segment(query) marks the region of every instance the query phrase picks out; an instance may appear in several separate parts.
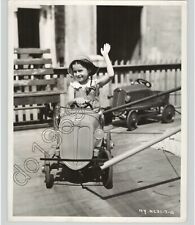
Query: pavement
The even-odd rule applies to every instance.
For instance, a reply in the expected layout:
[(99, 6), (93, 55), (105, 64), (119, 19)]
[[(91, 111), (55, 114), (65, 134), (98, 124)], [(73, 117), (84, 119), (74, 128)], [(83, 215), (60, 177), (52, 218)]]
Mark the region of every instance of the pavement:
[[(54, 217), (58, 216), (71, 218), (72, 217), (122, 217), (126, 218), (141, 217), (180, 217), (180, 178), (181, 158), (169, 151), (151, 147), (126, 159), (117, 164), (113, 168), (113, 173), (114, 185), (113, 189), (108, 190), (99, 184), (90, 183), (83, 186), (67, 183), (56, 183), (52, 189), (46, 189), (44, 181), (44, 175), (41, 171), (41, 163), (39, 158), (43, 156), (41, 150), (45, 149), (52, 151), (51, 144), (43, 141), (42, 136), (43, 129), (33, 129), (35, 130), (18, 131), (14, 132), (14, 172), (19, 167), (29, 177), (28, 182), (22, 186), (17, 184), (16, 179), (13, 183), (13, 216), (39, 216), (43, 217), (48, 216)], [(180, 126), (181, 122), (178, 117), (173, 123), (165, 124), (157, 122), (142, 124), (134, 131), (128, 131), (122, 124), (116, 122), (114, 126), (112, 125), (105, 127), (105, 131), (110, 129), (115, 146), (112, 155), (116, 156), (145, 142), (150, 141), (161, 135), (168, 130)], [(35, 159), (38, 163), (36, 167), (29, 172), (26, 166), (30, 159)]]

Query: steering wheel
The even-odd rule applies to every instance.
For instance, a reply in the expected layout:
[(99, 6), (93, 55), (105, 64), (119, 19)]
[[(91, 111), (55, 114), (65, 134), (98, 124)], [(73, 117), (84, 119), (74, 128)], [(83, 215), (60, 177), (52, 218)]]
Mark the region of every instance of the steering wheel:
[(90, 102), (86, 102), (80, 106), (84, 108), (90, 107), (90, 109), (94, 109), (93, 108)]
[(71, 103), (70, 108), (72, 108), (72, 109), (76, 107), (81, 108), (85, 108), (90, 107), (92, 110), (93, 108), (90, 102), (85, 101), (84, 103), (80, 104), (75, 101)]
[(144, 79), (143, 79), (139, 78), (141, 79), (136, 79), (136, 81), (138, 84), (142, 84), (149, 88), (152, 86), (150, 82)]

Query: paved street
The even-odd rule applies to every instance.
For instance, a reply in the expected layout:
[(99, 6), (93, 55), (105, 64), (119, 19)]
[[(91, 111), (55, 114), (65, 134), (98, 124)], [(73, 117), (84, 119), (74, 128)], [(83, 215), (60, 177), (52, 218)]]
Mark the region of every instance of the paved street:
[[(14, 132), (14, 165), (19, 166), (31, 177), (25, 186), (20, 186), (14, 182), (13, 205), (13, 216), (76, 216), (99, 217), (176, 217), (180, 216), (180, 158), (167, 151), (157, 150), (153, 146), (121, 162), (114, 166), (114, 187), (110, 190), (105, 189), (102, 185), (87, 184), (83, 187), (69, 183), (57, 184), (51, 189), (46, 189), (43, 175), (39, 166), (37, 173), (29, 173), (25, 171), (24, 164), (25, 160), (32, 158), (36, 159), (40, 163), (39, 158), (43, 156), (39, 150), (32, 151), (33, 143), (37, 143), (44, 149), (51, 148), (51, 145), (43, 142), (41, 135), (44, 129), (33, 129), (35, 130), (19, 131)], [(143, 143), (151, 140), (160, 135), (164, 132), (180, 125), (180, 119), (176, 119), (174, 123), (166, 124), (162, 124), (158, 122), (139, 125), (138, 129), (131, 132), (127, 131), (126, 127), (116, 126), (121, 124), (115, 123), (115, 126), (110, 126), (104, 128), (111, 131), (113, 140), (115, 144), (113, 155), (115, 156)]]

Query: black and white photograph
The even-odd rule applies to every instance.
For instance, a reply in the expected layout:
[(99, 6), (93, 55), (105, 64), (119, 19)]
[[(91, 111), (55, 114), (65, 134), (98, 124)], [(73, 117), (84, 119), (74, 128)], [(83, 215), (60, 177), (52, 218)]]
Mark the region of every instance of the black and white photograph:
[(9, 185), (9, 221), (88, 222), (184, 222), (186, 217), (186, 166), (187, 143), (186, 106), (187, 102), (186, 43), (186, 1), (65, 1), (45, 1), (19, 0), (9, 2), (9, 120), (9, 160), (8, 165)]

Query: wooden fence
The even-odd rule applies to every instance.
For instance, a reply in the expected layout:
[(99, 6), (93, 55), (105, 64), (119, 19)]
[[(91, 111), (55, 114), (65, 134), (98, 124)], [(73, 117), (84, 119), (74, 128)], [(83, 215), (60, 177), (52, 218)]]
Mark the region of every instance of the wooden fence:
[[(112, 105), (112, 98), (108, 98), (108, 96), (112, 96), (114, 88), (129, 85), (137, 78), (142, 78), (147, 80), (152, 83), (152, 90), (158, 90), (163, 91), (180, 86), (181, 84), (181, 63), (152, 64), (148, 65), (139, 63), (139, 65), (130, 64), (121, 62), (119, 63), (114, 63), (115, 76), (112, 82), (111, 82), (102, 88), (100, 94), (100, 103), (102, 107), (106, 107)], [(39, 120), (40, 116), (40, 108), (44, 108), (45, 104), (33, 104), (33, 109), (31, 105), (14, 105), (14, 117), (13, 119), (15, 127), (21, 124), (30, 124), (35, 122), (40, 123), (47, 122), (52, 119), (45, 117), (44, 120)], [(60, 77), (63, 84), (61, 88), (66, 88), (64, 84), (66, 83), (68, 73), (66, 68), (53, 68), (53, 75), (44, 75), (48, 83), (49, 79), (51, 82), (51, 86), (47, 86), (49, 92), (56, 88), (53, 86), (53, 79)], [(181, 91), (180, 91), (170, 94), (170, 103), (177, 107), (181, 107)], [(106, 72), (106, 67), (100, 67), (98, 72), (97, 77), (104, 76)], [(21, 87), (19, 88), (20, 92), (32, 92), (37, 90), (35, 86), (34, 89)], [(65, 105), (66, 103), (66, 97), (62, 96), (64, 97), (59, 100)], [(18, 75), (15, 71), (14, 76), (15, 83), (18, 79)], [(28, 77), (31, 81), (34, 79), (34, 75)], [(15, 89), (19, 89), (15, 87), (14, 95), (17, 94)], [(61, 91), (65, 94), (66, 92)]]
[(52, 61), (50, 57), (49, 59), (50, 53), (49, 49), (42, 50), (37, 48), (19, 48), (14, 50), (16, 58), (14, 60), (14, 82), (13, 80), (14, 88), (14, 108), (13, 121), (15, 126), (20, 126), (24, 127), (28, 126), (32, 124), (39, 124), (48, 123), (52, 112), (50, 108), (61, 102), (65, 101), (66, 91), (66, 85), (64, 85), (64, 75), (54, 74), (54, 70), (52, 67)]
[[(107, 98), (107, 96), (112, 96), (114, 89), (118, 87), (125, 86), (132, 84), (136, 79), (141, 78), (151, 82), (152, 86), (151, 89), (154, 90), (165, 91), (177, 87), (181, 86), (181, 64), (179, 63), (144, 64), (128, 64), (124, 65), (122, 60), (122, 63), (115, 63), (114, 66), (115, 76), (112, 82), (101, 89), (100, 100), (102, 106), (105, 107), (112, 104), (112, 100)], [(170, 103), (177, 107), (181, 107), (181, 91), (180, 91), (170, 94)], [(102, 76), (106, 73), (106, 68), (102, 67), (99, 71), (98, 75)]]

